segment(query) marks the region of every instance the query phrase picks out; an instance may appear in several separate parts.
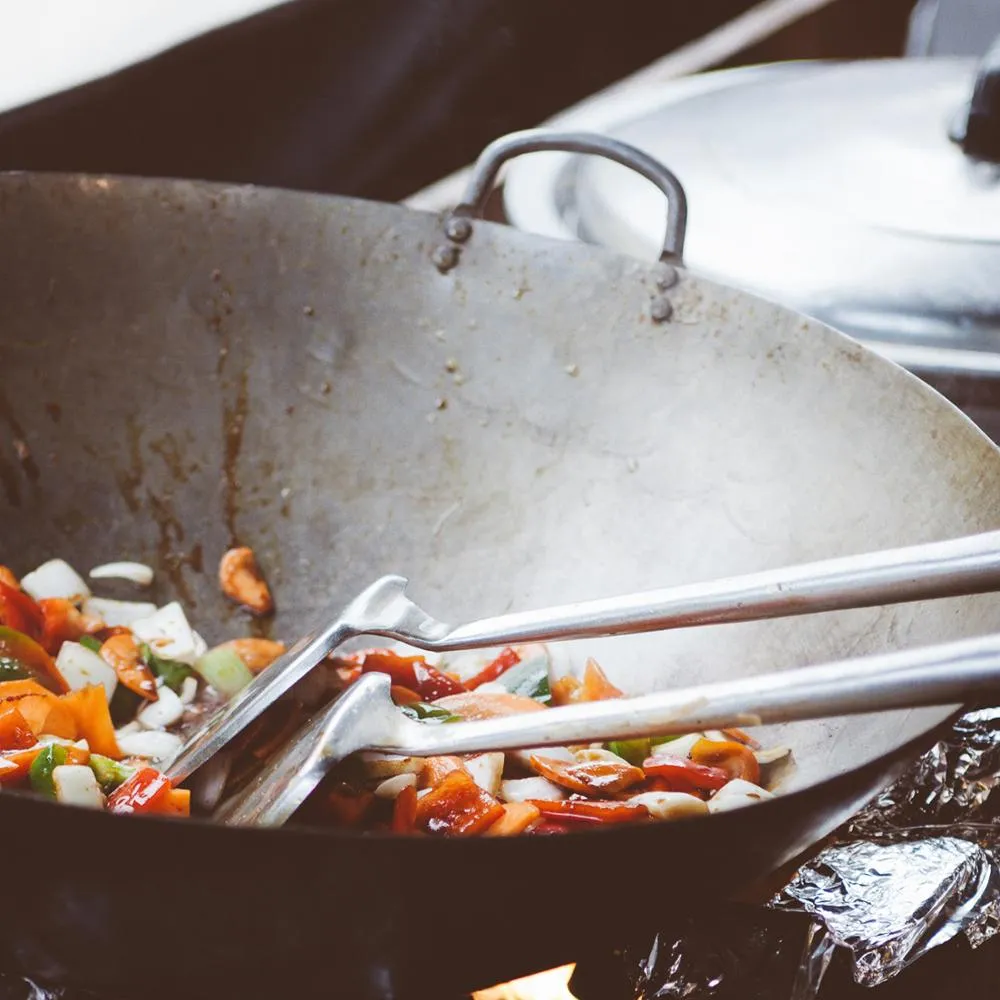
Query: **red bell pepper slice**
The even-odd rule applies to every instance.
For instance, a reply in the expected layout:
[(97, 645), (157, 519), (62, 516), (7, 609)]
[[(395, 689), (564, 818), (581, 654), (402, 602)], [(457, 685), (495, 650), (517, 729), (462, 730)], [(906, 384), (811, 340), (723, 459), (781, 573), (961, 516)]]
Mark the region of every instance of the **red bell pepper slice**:
[(562, 821), (578, 821), (587, 823), (610, 824), (636, 822), (649, 818), (649, 811), (644, 805), (602, 800), (567, 799), (555, 801), (529, 800), (531, 804), (537, 807), (543, 816)]
[(0, 750), (19, 750), (34, 746), (36, 742), (35, 736), (30, 726), (16, 705), (4, 705), (0, 702)]
[(474, 690), (483, 684), (494, 681), (504, 673), (521, 661), (520, 655), (510, 646), (501, 651), (495, 659), (465, 683), (466, 690)]
[(495, 798), (479, 787), (464, 768), (451, 771), (436, 787), (416, 802), (416, 825), (429, 833), (459, 836), (467, 836), (482, 833), (505, 814), (503, 807)]
[(56, 655), (64, 641), (77, 641), (83, 636), (99, 630), (100, 622), (84, 615), (69, 600), (58, 598), (40, 600), (38, 605), (44, 621), (40, 642), (50, 655)]
[(22, 591), (0, 581), (0, 624), (24, 634), (35, 640), (41, 639), (44, 627), (44, 616), (37, 603), (28, 595)]
[(408, 688), (416, 692), (422, 700), (431, 701), (449, 695), (465, 692), (464, 685), (426, 663), (423, 656), (406, 657), (387, 649), (373, 649), (360, 652), (344, 659), (349, 663), (361, 667), (362, 672), (381, 672), (389, 675), (393, 685)]
[(52, 658), (35, 640), (23, 633), (6, 626), (0, 626), (0, 657), (7, 657), (16, 661), (32, 672), (39, 681), (49, 689), (62, 693), (69, 691), (69, 686), (58, 670)]
[(117, 814), (157, 814), (171, 811), (169, 797), (172, 787), (170, 780), (153, 768), (147, 767), (139, 770), (118, 787), (107, 799), (107, 810)]
[(729, 782), (731, 776), (723, 769), (680, 758), (652, 757), (646, 760), (642, 767), (647, 776), (659, 778), (666, 783), (671, 791), (684, 792), (696, 795), (717, 790)]
[(466, 692), (465, 685), (444, 673), (425, 663), (414, 664), (414, 675), (417, 683), (416, 690), (425, 701), (432, 702), (443, 697)]

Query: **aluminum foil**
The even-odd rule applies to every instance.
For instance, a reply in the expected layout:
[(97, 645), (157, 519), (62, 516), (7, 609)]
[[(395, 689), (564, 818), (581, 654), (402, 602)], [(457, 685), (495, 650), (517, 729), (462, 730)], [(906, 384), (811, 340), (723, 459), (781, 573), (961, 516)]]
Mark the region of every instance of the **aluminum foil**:
[[(993, 794), (1000, 780), (1000, 708), (982, 708), (963, 715), (943, 739), (924, 754), (903, 778), (875, 799), (834, 838), (834, 842), (803, 867), (755, 921), (744, 918), (705, 942), (704, 931), (693, 926), (661, 930), (651, 948), (634, 958), (633, 997), (637, 1000), (687, 997), (752, 1000), (815, 1000), (833, 956), (844, 954), (854, 981), (863, 986), (876, 986), (897, 975), (930, 950), (962, 935), (974, 949), (1000, 931), (1000, 793)], [(760, 979), (753, 955), (787, 953), (790, 933), (800, 941), (796, 962)], [(803, 915), (810, 922), (804, 931), (769, 923), (780, 915)]]

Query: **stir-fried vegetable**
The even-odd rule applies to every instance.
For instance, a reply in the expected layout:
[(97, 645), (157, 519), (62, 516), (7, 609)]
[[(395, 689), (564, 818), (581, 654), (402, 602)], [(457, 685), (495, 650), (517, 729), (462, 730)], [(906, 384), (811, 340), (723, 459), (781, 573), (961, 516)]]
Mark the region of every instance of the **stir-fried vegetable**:
[(55, 691), (68, 691), (68, 685), (58, 670), (54, 661), (44, 648), (28, 635), (7, 626), (0, 626), (0, 656), (4, 661), (16, 663), (41, 683)]
[(30, 767), (30, 776), (31, 786), (34, 791), (55, 799), (55, 788), (53, 782), (53, 772), (56, 767), (67, 764), (67, 749), (61, 745), (49, 744), (36, 757)]
[[(211, 649), (190, 625), (179, 602), (158, 606), (93, 596), (80, 574), (62, 560), (51, 560), (19, 581), (9, 569), (0, 565), (0, 786), (31, 791), (63, 803), (124, 814), (183, 816), (191, 811), (191, 792), (175, 788), (163, 773), (181, 747), (183, 734), (220, 700), (234, 696), (286, 651), (283, 642), (259, 637), (233, 638)], [(508, 836), (561, 834), (591, 826), (689, 819), (758, 802), (772, 795), (761, 784), (761, 763), (773, 758), (740, 729), (680, 736), (653, 736), (599, 744), (419, 758), (364, 751), (339, 764), (302, 808), (302, 819), (355, 831), (387, 831), (414, 836)], [(554, 676), (548, 649), (537, 644), (507, 647), (488, 657), (436, 662), (392, 649), (371, 649), (333, 658), (254, 721), (227, 751), (210, 802), (252, 778), (256, 768), (289, 739), (324, 700), (370, 671), (388, 674), (393, 701), (406, 716), (424, 725), (456, 724), (623, 696), (596, 662), (588, 659), (580, 675)], [(224, 554), (219, 578), (228, 596), (256, 614), (269, 614), (274, 602), (252, 551), (241, 547)], [(151, 570), (139, 563), (98, 566), (91, 579), (117, 578), (148, 586)]]
[(237, 693), (249, 684), (253, 678), (249, 670), (235, 651), (224, 647), (219, 647), (204, 654), (195, 664), (195, 670), (217, 691), (225, 695), (232, 695)]

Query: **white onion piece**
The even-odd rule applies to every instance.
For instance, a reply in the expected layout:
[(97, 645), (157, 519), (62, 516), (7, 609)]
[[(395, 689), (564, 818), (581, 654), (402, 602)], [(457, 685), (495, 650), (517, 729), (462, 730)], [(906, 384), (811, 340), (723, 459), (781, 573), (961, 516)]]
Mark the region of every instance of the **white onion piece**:
[(79, 746), (81, 743), (86, 744), (80, 749), (89, 749), (89, 744), (85, 741), (77, 741), (55, 736), (51, 734), (39, 734), (36, 745), (48, 745), (50, 744), (62, 746), (73, 747)]
[(669, 820), (707, 814), (709, 811), (707, 803), (695, 796), (686, 793), (674, 792), (653, 791), (636, 794), (627, 800), (629, 804), (637, 804), (644, 805), (655, 819)]
[(72, 691), (78, 690), (93, 685), (102, 685), (110, 702), (118, 682), (115, 670), (103, 660), (101, 656), (77, 642), (65, 641), (60, 648), (55, 662), (58, 670)]
[(787, 746), (779, 746), (761, 749), (754, 752), (757, 760), (760, 765), (769, 765), (785, 759), (791, 755), (791, 748)]
[(376, 797), (385, 799), (394, 800), (406, 787), (415, 786), (417, 781), (417, 777), (415, 773), (404, 773), (395, 776), (384, 781), (375, 788), (374, 793)]
[(104, 798), (93, 771), (86, 765), (60, 765), (53, 768), (52, 779), (57, 800), (61, 803), (90, 808), (104, 808)]
[(108, 563), (95, 567), (90, 571), (89, 576), (92, 580), (115, 579), (123, 579), (144, 587), (148, 586), (153, 582), (154, 572), (150, 566), (136, 562), (121, 561)]
[(158, 701), (148, 703), (138, 712), (136, 719), (144, 728), (152, 730), (160, 730), (165, 729), (180, 721), (184, 712), (184, 706), (177, 694), (168, 685), (158, 685)]
[(43, 564), (21, 579), (21, 588), (35, 600), (52, 599), (65, 599), (77, 604), (91, 595), (91, 591), (85, 581), (68, 563), (60, 559), (53, 559)]
[(192, 634), (194, 641), (194, 653), (195, 659), (197, 659), (204, 655), (208, 650), (208, 644), (198, 632), (192, 630)]
[(498, 681), (491, 681), (480, 684), (475, 690), (478, 693), (494, 693), (505, 694), (509, 693), (508, 688)]
[(130, 627), (134, 622), (146, 618), (155, 613), (157, 605), (146, 602), (131, 602), (95, 597), (91, 597), (84, 600), (82, 608), (84, 614), (102, 621), (108, 626)]
[(118, 745), (125, 755), (145, 758), (150, 760), (162, 769), (168, 768), (182, 747), (182, 739), (175, 734), (158, 730), (145, 730), (147, 731), (134, 732), (118, 736)]
[(750, 782), (740, 779), (734, 779), (722, 787), (707, 803), (709, 812), (716, 813), (746, 806), (764, 800), (774, 798), (772, 793)]
[(182, 681), (179, 695), (182, 705), (186, 706), (191, 704), (195, 700), (198, 690), (198, 681), (196, 677), (192, 676), (188, 676)]
[(700, 733), (693, 733), (681, 736), (675, 740), (653, 746), (651, 752), (651, 756), (679, 759), (684, 759), (688, 757), (692, 748), (704, 736)]
[(559, 800), (566, 798), (567, 794), (566, 790), (540, 776), (530, 778), (505, 780), (500, 783), (499, 798), (507, 802), (521, 802), (532, 799), (548, 801)]
[(423, 758), (410, 757), (381, 753), (373, 751), (365, 751), (360, 754), (360, 761), (368, 778), (387, 778), (406, 773), (419, 773), (423, 771), (426, 763)]
[[(586, 749), (578, 750), (575, 754), (575, 760), (580, 763), (601, 761), (611, 763), (623, 764), (629, 767), (629, 762), (620, 756), (602, 747), (596, 748), (591, 747)], [(545, 750), (539, 753), (544, 754)]]
[(196, 654), (198, 646), (194, 633), (179, 602), (171, 602), (147, 617), (132, 622), (130, 627), (138, 639), (148, 644), (156, 655), (188, 664), (193, 664), (197, 658)]
[(504, 752), (491, 752), (476, 755), (463, 759), (464, 766), (478, 786), (492, 796), (496, 796), (500, 787), (505, 759)]

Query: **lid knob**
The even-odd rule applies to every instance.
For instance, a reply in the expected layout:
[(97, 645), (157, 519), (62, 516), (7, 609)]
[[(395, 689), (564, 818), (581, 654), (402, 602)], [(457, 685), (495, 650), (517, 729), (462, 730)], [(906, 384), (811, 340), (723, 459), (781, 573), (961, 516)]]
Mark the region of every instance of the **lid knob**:
[(963, 108), (956, 120), (951, 131), (951, 138), (959, 144), (967, 155), (976, 159), (1000, 163), (1000, 37), (998, 37), (984, 57), (978, 69), (971, 99), (967, 108)]

